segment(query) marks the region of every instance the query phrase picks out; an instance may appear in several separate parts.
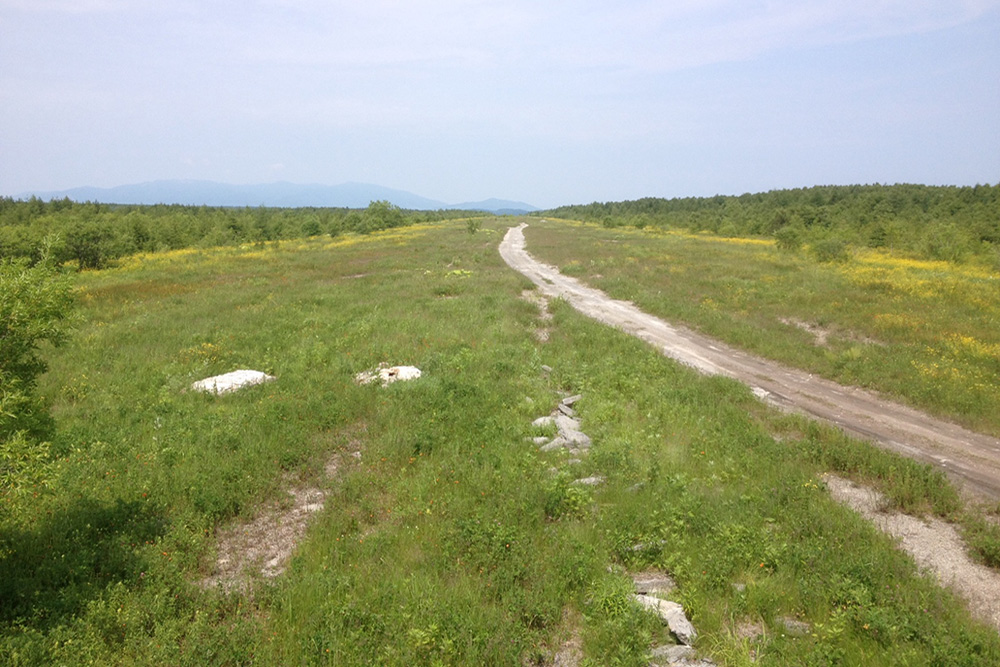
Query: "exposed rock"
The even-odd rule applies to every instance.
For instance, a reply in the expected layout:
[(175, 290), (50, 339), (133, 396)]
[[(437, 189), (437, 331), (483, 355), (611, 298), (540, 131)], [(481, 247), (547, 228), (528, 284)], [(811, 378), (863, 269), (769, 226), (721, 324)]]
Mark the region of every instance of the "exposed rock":
[(572, 417), (561, 414), (554, 414), (552, 418), (555, 424), (560, 431), (579, 431), (580, 427), (580, 421)]
[(647, 571), (631, 574), (635, 587), (635, 592), (639, 594), (653, 595), (658, 594), (665, 595), (670, 593), (676, 588), (676, 584), (672, 578), (668, 574), (656, 571)]
[(710, 667), (716, 664), (712, 659), (705, 658), (697, 659), (695, 648), (683, 645), (658, 646), (652, 650), (650, 658), (650, 665), (660, 667)]
[(421, 378), (421, 370), (412, 366), (389, 366), (384, 363), (380, 363), (376, 369), (360, 372), (355, 377), (355, 381), (359, 384), (369, 384), (380, 379), (383, 387), (397, 381), (406, 381)]
[(645, 608), (657, 613), (670, 630), (681, 643), (691, 646), (697, 637), (697, 632), (686, 616), (682, 606), (678, 603), (646, 595), (637, 594), (632, 597)]
[(638, 543), (629, 548), (631, 551), (636, 552), (649, 551), (659, 549), (666, 545), (667, 541), (662, 539), (652, 543)]
[(271, 381), (275, 378), (262, 372), (253, 370), (237, 370), (224, 374), (211, 377), (195, 382), (191, 386), (192, 390), (211, 393), (218, 395), (233, 392), (245, 387), (256, 385)]
[(561, 437), (557, 437), (550, 442), (540, 447), (540, 451), (544, 452), (548, 452), (555, 451), (561, 449), (565, 445), (565, 441)]
[(592, 445), (590, 437), (580, 430), (580, 423), (577, 419), (561, 414), (557, 414), (554, 419), (557, 427), (561, 436), (566, 440), (568, 444), (583, 448), (588, 448)]
[(550, 366), (546, 365), (541, 365), (541, 370), (547, 373), (551, 373), (553, 369)]
[[(537, 418), (531, 423), (534, 428), (549, 428), (554, 425), (558, 432), (558, 436), (542, 446), (540, 438), (534, 438), (535, 443), (540, 445), (543, 451), (553, 451), (561, 447), (565, 447), (574, 455), (579, 455), (581, 451), (590, 448), (592, 444), (591, 438), (580, 430), (580, 421), (574, 417), (575, 411), (566, 405), (565, 401), (570, 399), (564, 399), (559, 404), (553, 414)], [(568, 397), (574, 402), (580, 397)]]
[(545, 428), (551, 426), (555, 423), (555, 418), (552, 416), (544, 416), (536, 419), (532, 422), (532, 426), (536, 428)]
[(582, 486), (595, 486), (604, 483), (605, 479), (603, 476), (592, 476), (589, 477), (578, 479), (571, 482), (571, 485)]
[(557, 410), (564, 415), (570, 417), (575, 417), (575, 410), (568, 406), (562, 403), (557, 406)]
[(810, 624), (788, 617), (781, 617), (776, 620), (776, 624), (784, 628), (787, 633), (794, 636), (803, 636), (809, 634), (812, 628)]
[(538, 446), (542, 446), (549, 442), (549, 438), (543, 436), (540, 436), (532, 438), (533, 443)]
[(582, 395), (578, 394), (561, 399), (561, 404), (569, 407), (573, 405), (581, 399)]

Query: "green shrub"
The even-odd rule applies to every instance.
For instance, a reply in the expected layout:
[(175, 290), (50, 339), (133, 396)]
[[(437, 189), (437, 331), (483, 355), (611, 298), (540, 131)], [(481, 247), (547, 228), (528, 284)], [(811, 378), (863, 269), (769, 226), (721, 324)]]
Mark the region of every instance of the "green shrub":
[(45, 455), (43, 440), (50, 430), (46, 407), (33, 393), (37, 378), (47, 367), (38, 354), (39, 343), (46, 342), (57, 344), (65, 338), (65, 320), (71, 304), (70, 285), (47, 260), (32, 267), (25, 259), (0, 262), (0, 488), (11, 490), (33, 477), (32, 470)]
[(838, 238), (825, 238), (813, 244), (811, 248), (813, 254), (817, 261), (825, 263), (834, 262), (842, 262), (848, 260), (848, 247), (845, 240)]
[(785, 226), (775, 231), (776, 244), (779, 249), (787, 251), (796, 251), (801, 247), (803, 242), (801, 230), (792, 226)]

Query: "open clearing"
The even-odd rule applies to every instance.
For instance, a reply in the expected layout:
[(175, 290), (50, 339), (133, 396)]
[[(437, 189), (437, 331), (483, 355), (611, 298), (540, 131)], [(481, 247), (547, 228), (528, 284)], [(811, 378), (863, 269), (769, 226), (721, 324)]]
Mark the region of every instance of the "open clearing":
[(655, 346), (665, 354), (706, 374), (727, 376), (748, 384), (759, 397), (785, 410), (797, 412), (832, 423), (851, 434), (871, 440), (900, 453), (944, 468), (950, 476), (970, 489), (993, 498), (1000, 498), (1000, 440), (977, 433), (859, 389), (844, 386), (780, 364), (755, 357), (682, 327), (675, 326), (641, 311), (630, 303), (612, 299), (601, 291), (588, 287), (531, 257), (526, 250), (522, 225), (508, 231), (500, 247), (500, 254), (508, 264), (534, 282), (542, 293), (554, 298), (562, 298), (582, 313), (627, 332)]
[[(950, 517), (959, 501), (941, 471), (855, 440), (820, 422), (771, 409), (737, 382), (674, 362), (644, 342), (574, 311), (563, 299), (550, 300), (504, 263), (496, 249), (510, 223), (498, 218), (471, 232), (462, 221), (277, 243), (157, 253), (75, 276), (80, 302), (79, 326), (65, 346), (52, 351), (39, 389), (52, 400), (55, 431), (45, 485), (5, 497), (0, 516), (0, 664), (271, 665), (646, 665), (682, 653), (724, 665), (998, 665), (1000, 636), (870, 522), (833, 499), (821, 475), (829, 471), (874, 484), (893, 503)], [(679, 605), (698, 634), (691, 648), (634, 598), (657, 591)], [(193, 381), (239, 369), (258, 369), (275, 380), (228, 394), (191, 391)], [(359, 384), (358, 377), (384, 364), (412, 364), (422, 375), (412, 382)], [(839, 331), (862, 329), (834, 322), (829, 343), (835, 353), (843, 345)], [(828, 321), (795, 311), (781, 314), (828, 326)], [(615, 281), (616, 267), (594, 265)], [(806, 341), (811, 334), (780, 324)]]

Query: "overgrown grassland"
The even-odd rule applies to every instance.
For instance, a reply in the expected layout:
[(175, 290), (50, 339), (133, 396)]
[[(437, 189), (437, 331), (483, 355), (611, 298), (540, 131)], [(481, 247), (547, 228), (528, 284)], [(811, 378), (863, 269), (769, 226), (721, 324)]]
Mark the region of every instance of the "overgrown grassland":
[(983, 432), (1000, 435), (1000, 276), (982, 267), (901, 258), (877, 251), (855, 251), (846, 262), (819, 263), (806, 251), (780, 251), (772, 241), (654, 230), (606, 229), (590, 224), (533, 222), (526, 232), (529, 252), (594, 286), (671, 321), (682, 322), (744, 349), (853, 385), (870, 387)]
[[(15, 665), (54, 664), (542, 664), (564, 638), (578, 633), (590, 664), (643, 665), (651, 642), (670, 642), (660, 624), (630, 604), (627, 571), (658, 567), (676, 577), (679, 597), (699, 631), (698, 649), (732, 665), (825, 665), (994, 665), (1000, 663), (1000, 637), (979, 624), (867, 523), (830, 500), (817, 476), (832, 466), (864, 474), (903, 477), (915, 503), (955, 502), (944, 480), (929, 469), (849, 441), (831, 430), (771, 413), (736, 382), (700, 376), (557, 302), (549, 342), (536, 341), (537, 309), (519, 296), (528, 283), (503, 265), (495, 249), (505, 225), (496, 221), (471, 235), (462, 223), (420, 226), (374, 235), (137, 257), (118, 269), (79, 274), (80, 324), (70, 345), (52, 352), (43, 390), (53, 399), (58, 433), (47, 486), (6, 501), (0, 521), (0, 663)], [(286, 574), (244, 593), (203, 590), (197, 583), (211, 570), (216, 529), (248, 517), (298, 479), (323, 485), (330, 493)], [(561, 392), (583, 393), (577, 408), (595, 447), (580, 465), (533, 447), (530, 422), (554, 409)], [(193, 380), (240, 367), (275, 374), (276, 382), (220, 398), (185, 391)], [(353, 375), (382, 361), (417, 365), (424, 377), (384, 388), (354, 384)], [(803, 637), (782, 630), (784, 616), (811, 624)], [(605, 484), (591, 488), (569, 483), (592, 473), (606, 476)], [(759, 623), (765, 634), (750, 640), (736, 630), (746, 623)], [(331, 455), (343, 461), (335, 480), (321, 474)], [(533, 253), (544, 235), (532, 227), (528, 244)]]

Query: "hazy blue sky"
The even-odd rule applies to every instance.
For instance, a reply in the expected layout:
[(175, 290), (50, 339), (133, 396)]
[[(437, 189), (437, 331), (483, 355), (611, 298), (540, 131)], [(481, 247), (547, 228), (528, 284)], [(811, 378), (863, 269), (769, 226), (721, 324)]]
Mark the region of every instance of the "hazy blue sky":
[(372, 182), (452, 203), (497, 196), (547, 206), (642, 197), (727, 194), (820, 184), (887, 183), (967, 184), (1000, 182), (1000, 0), (494, 0), (170, 0), (0, 0), (0, 194), (182, 178), (253, 184), (281, 180), (303, 183)]

